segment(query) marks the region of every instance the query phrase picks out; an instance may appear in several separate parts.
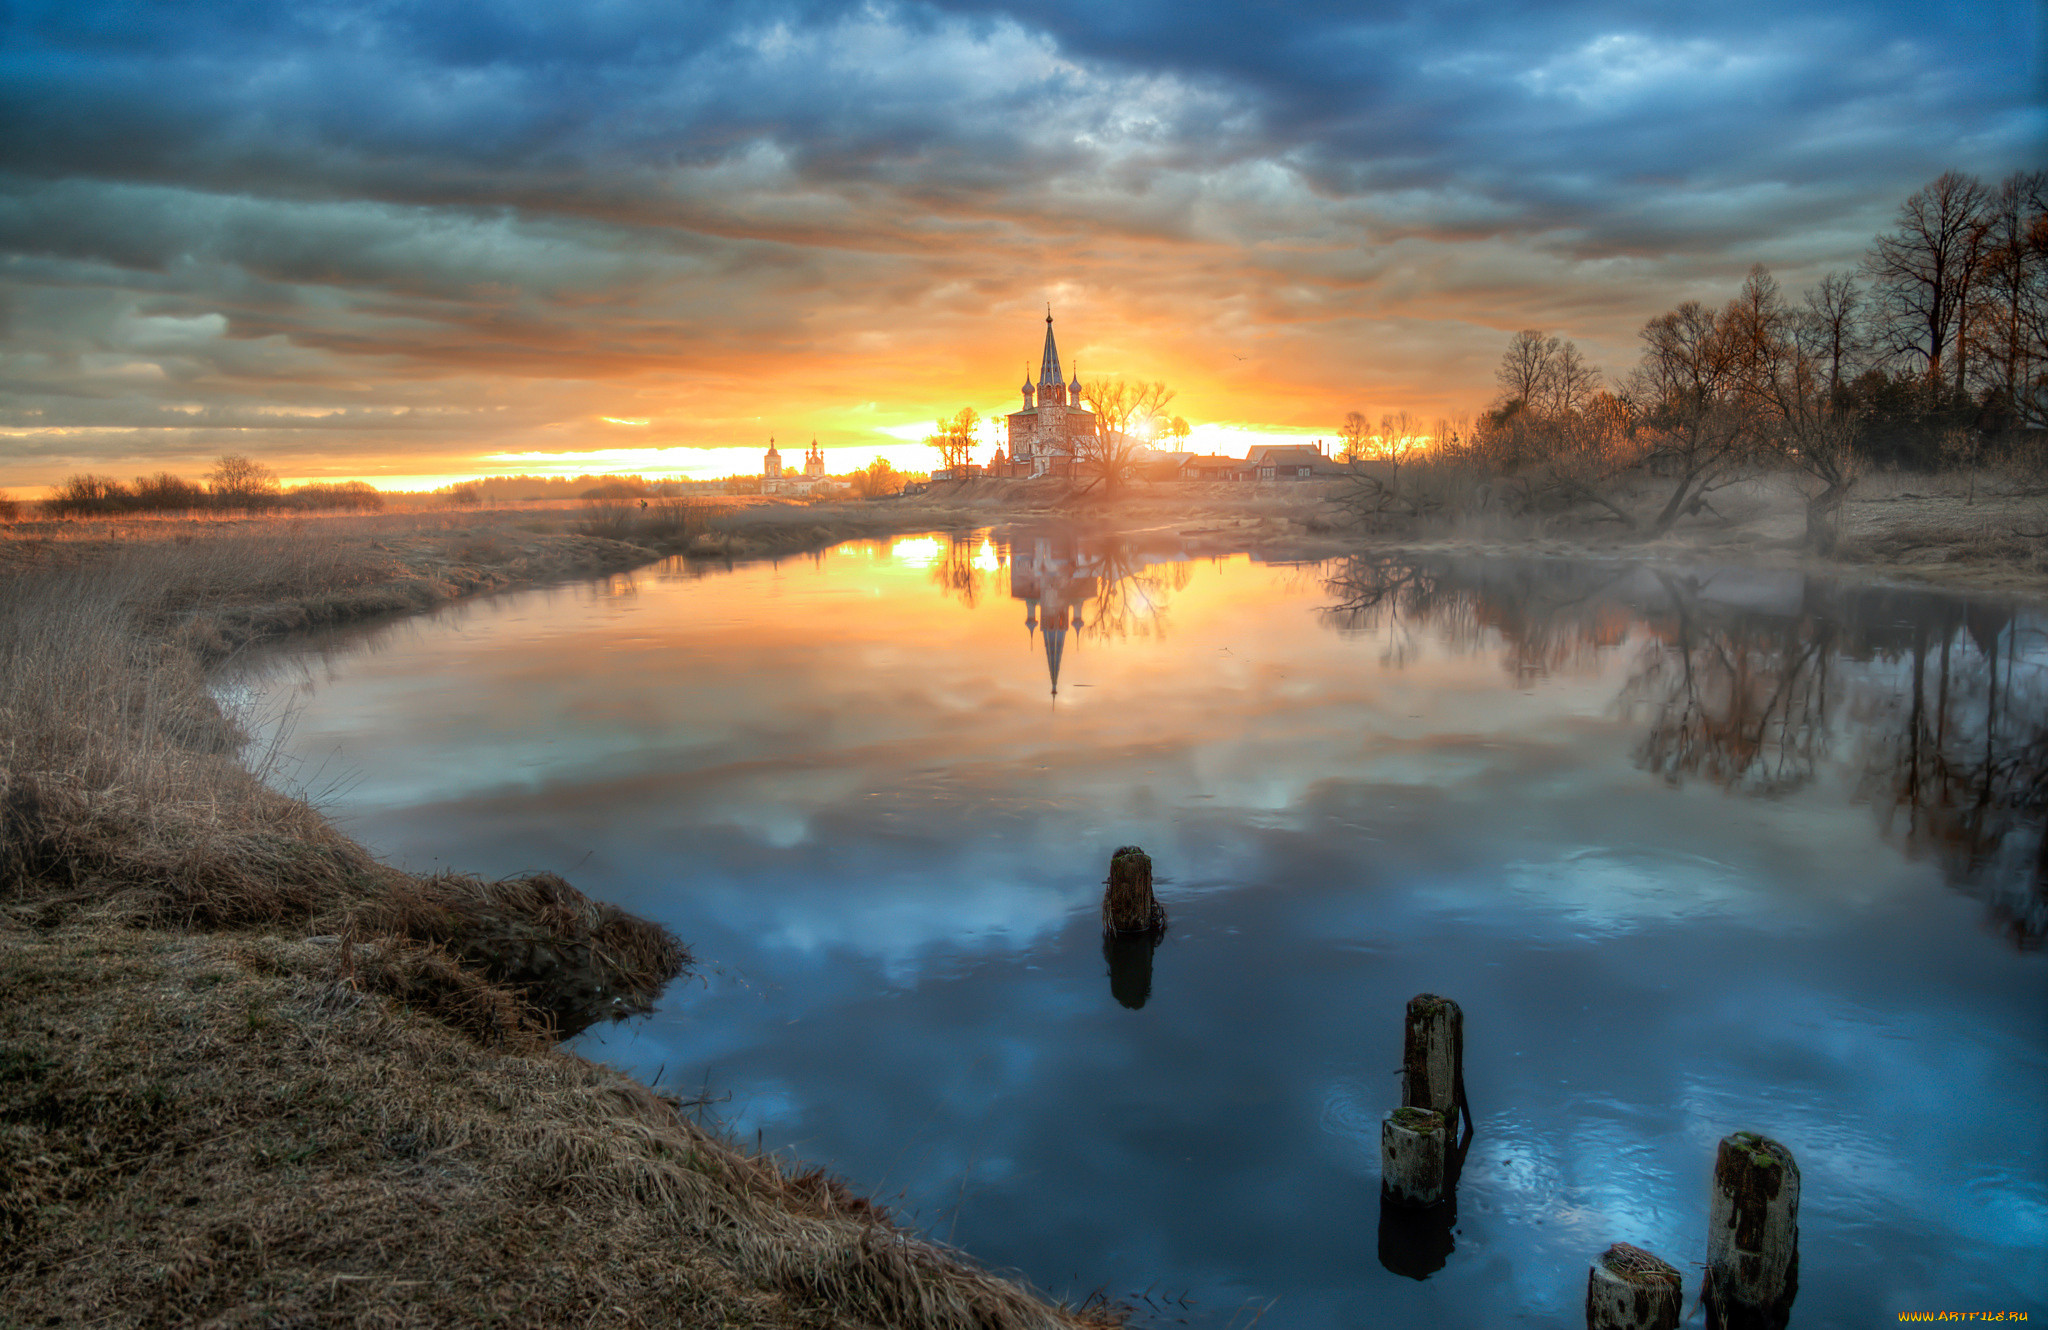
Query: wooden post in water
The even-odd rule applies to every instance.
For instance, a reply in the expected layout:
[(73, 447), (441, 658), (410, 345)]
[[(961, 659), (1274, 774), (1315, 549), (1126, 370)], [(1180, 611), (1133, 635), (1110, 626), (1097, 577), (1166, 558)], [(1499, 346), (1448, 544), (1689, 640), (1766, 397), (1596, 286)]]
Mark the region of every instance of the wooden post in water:
[(1448, 1153), (1443, 1141), (1450, 1128), (1444, 1115), (1430, 1109), (1403, 1107), (1391, 1111), (1383, 1121), (1382, 1136), (1383, 1198), (1403, 1207), (1418, 1208), (1433, 1206), (1444, 1199)]
[(1678, 1330), (1682, 1316), (1683, 1282), (1679, 1270), (1649, 1252), (1628, 1244), (1615, 1243), (1590, 1266), (1585, 1314), (1588, 1330)]
[(1783, 1145), (1755, 1133), (1739, 1131), (1723, 1139), (1718, 1148), (1710, 1206), (1704, 1301), (1708, 1330), (1785, 1330), (1797, 1289), (1797, 1217), (1801, 1175), (1792, 1154)]
[(1460, 1111), (1469, 1131), (1472, 1116), (1466, 1101), (1462, 1065), (1462, 1012), (1455, 1001), (1425, 992), (1411, 999), (1407, 1008), (1403, 1056), (1402, 1105), (1436, 1111), (1444, 1117), (1447, 1146), (1456, 1139)]
[(1166, 913), (1154, 897), (1152, 886), (1152, 861), (1138, 846), (1123, 846), (1113, 853), (1102, 906), (1103, 926), (1106, 934), (1159, 932), (1166, 927)]

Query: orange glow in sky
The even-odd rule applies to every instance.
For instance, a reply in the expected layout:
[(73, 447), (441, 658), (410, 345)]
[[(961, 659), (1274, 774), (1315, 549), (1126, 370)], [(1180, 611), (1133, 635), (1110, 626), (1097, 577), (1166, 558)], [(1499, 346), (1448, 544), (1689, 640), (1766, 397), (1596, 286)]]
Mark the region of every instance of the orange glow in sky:
[(591, 22), (572, 7), (266, 6), (262, 25), (213, 0), (168, 7), (55, 6), (12, 31), (0, 89), (14, 119), (0, 139), (0, 490), (29, 495), (72, 474), (201, 476), (223, 454), (249, 456), (288, 480), (363, 480), (386, 488), (507, 473), (757, 474), (770, 436), (792, 457), (815, 438), (838, 474), (880, 457), (926, 471), (929, 423), (969, 406), (993, 422), (1019, 407), (1052, 311), (1065, 378), (1163, 380), (1198, 449), (1238, 455), (1261, 441), (1335, 439), (1346, 413), (1408, 414), (1419, 430), (1484, 409), (1508, 338), (1529, 328), (1570, 338), (1612, 381), (1632, 368), (1644, 323), (1685, 300), (1726, 301), (1761, 261), (1791, 297), (1859, 261), (1908, 195), (1947, 168), (1995, 179), (2037, 159), (2045, 120), (2017, 5), (1941, 15), (1793, 0), (1762, 24), (1722, 5), (1636, 17), (1599, 5), (1421, 8), (1385, 25), (1321, 8), (924, 8), (887, 1), (781, 8), (628, 5)]

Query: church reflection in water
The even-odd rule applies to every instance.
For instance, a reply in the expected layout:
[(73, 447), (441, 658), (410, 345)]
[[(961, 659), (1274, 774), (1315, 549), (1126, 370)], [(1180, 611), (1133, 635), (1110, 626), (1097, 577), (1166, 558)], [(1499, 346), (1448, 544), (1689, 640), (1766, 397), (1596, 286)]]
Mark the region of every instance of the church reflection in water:
[(1044, 654), (1050, 694), (1057, 697), (1066, 653), (1087, 638), (1112, 638), (1156, 632), (1164, 623), (1171, 592), (1185, 587), (1192, 573), (1187, 554), (1177, 543), (1142, 543), (1123, 536), (1085, 536), (1070, 532), (1051, 531), (1008, 536), (986, 533), (952, 536), (934, 568), (933, 579), (945, 592), (970, 607), (978, 603), (988, 574), (1006, 574), (1010, 598), (1024, 603), (1024, 627)]
[(1086, 627), (1088, 604), (1101, 590), (1104, 559), (1099, 551), (1084, 551), (1077, 539), (1039, 536), (1012, 547), (1009, 569), (1011, 597), (1026, 604), (1025, 626), (1042, 640), (1052, 695), (1057, 696), (1061, 665), (1070, 633)]
[[(1847, 765), (1856, 794), (1909, 856), (1937, 861), (1951, 885), (1985, 902), (1992, 925), (2023, 950), (2048, 942), (2048, 616), (2008, 600), (1849, 584), (1788, 571), (1676, 568), (1626, 560), (1595, 562), (1415, 555), (1371, 550), (1322, 564), (1325, 624), (1341, 633), (1372, 636), (1386, 665), (1401, 666), (1423, 646), (1494, 657), (1519, 684), (1551, 675), (1589, 675), (1621, 656), (1629, 666), (1613, 706), (1636, 730), (1634, 761), (1645, 774), (1668, 783), (1703, 781), (1765, 799), (1790, 794)], [(1171, 595), (1188, 587), (1197, 565), (1171, 535), (1105, 536), (1051, 530), (954, 536), (933, 571), (939, 586), (968, 605), (1004, 581), (1043, 660), (1052, 696), (1082, 643), (1164, 632)], [(1133, 956), (1116, 966), (1134, 995), (1150, 985)]]

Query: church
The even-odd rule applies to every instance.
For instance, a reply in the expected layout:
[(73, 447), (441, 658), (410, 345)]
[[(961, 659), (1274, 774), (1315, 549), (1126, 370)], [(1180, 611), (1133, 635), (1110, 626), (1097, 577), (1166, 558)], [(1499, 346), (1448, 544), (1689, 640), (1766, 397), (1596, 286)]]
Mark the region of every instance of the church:
[(1053, 330), (1053, 317), (1048, 311), (1039, 375), (1035, 386), (1027, 373), (1022, 389), (1023, 408), (1006, 416), (1008, 460), (998, 454), (987, 469), (989, 474), (1025, 478), (1043, 476), (1072, 477), (1086, 443), (1096, 432), (1096, 416), (1082, 407), (1082, 389), (1078, 378), (1071, 384), (1064, 382)]

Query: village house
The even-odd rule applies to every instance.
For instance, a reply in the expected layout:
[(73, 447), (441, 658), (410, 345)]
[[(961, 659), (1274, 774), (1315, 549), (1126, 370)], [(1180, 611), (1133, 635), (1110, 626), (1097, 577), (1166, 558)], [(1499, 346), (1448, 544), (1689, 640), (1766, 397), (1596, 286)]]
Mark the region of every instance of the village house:
[(1348, 474), (1348, 468), (1328, 456), (1319, 439), (1315, 445), (1264, 446), (1252, 449), (1242, 468), (1247, 474), (1240, 478), (1262, 481), (1329, 479)]
[(1220, 455), (1189, 455), (1179, 466), (1176, 478), (1193, 481), (1231, 481), (1239, 478), (1238, 474), (1245, 466), (1244, 459)]
[(1315, 445), (1268, 445), (1251, 449), (1248, 457), (1242, 459), (1219, 455), (1191, 455), (1181, 463), (1177, 475), (1179, 479), (1193, 481), (1237, 481), (1248, 482), (1329, 479), (1348, 474), (1348, 467), (1325, 454), (1319, 440)]

